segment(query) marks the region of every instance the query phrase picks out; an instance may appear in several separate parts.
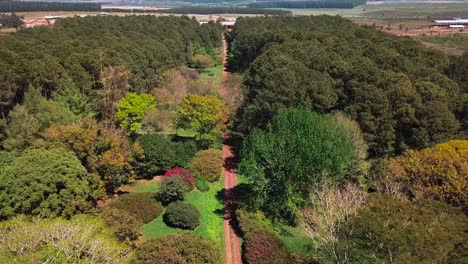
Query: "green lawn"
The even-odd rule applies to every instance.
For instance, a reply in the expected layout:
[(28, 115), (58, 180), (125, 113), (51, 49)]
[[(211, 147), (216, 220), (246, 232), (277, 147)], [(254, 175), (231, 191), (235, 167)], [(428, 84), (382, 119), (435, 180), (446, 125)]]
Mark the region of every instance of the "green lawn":
[(223, 66), (221, 63), (220, 65), (210, 68), (206, 68), (200, 75), (200, 80), (204, 82), (212, 82), (217, 85), (221, 85), (222, 83), (222, 76)]
[[(216, 197), (217, 192), (223, 189), (224, 185), (222, 180), (211, 184), (210, 185), (210, 191), (206, 192), (201, 192), (196, 189), (187, 194), (185, 201), (195, 205), (200, 212), (201, 216), (200, 222), (202, 224), (194, 230), (195, 234), (208, 237), (214, 240), (219, 245), (221, 252), (224, 252), (223, 247), (224, 249), (223, 214), (223, 204)], [(181, 229), (177, 229), (166, 226), (161, 216), (144, 225), (142, 232), (146, 239), (156, 238), (181, 231)]]

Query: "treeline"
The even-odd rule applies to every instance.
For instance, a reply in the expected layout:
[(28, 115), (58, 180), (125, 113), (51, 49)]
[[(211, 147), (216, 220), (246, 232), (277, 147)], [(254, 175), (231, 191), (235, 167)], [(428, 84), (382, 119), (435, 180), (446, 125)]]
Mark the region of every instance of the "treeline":
[(373, 157), (378, 157), (397, 154), (409, 148), (423, 148), (452, 138), (465, 129), (467, 103), (463, 96), (464, 92), (460, 87), (465, 79), (462, 61), (453, 63), (447, 56), (410, 39), (386, 35), (367, 27), (360, 27), (345, 19), (325, 16), (308, 17), (243, 18), (238, 20), (230, 36), (230, 64), (241, 71), (245, 71), (246, 99), (237, 116), (238, 130), (247, 132), (256, 127), (265, 127), (266, 123), (283, 108), (302, 105), (318, 113), (329, 113), (335, 111), (344, 111), (359, 123), (369, 145), (369, 154)]
[(47, 11), (101, 11), (101, 4), (97, 3), (80, 3), (58, 2), (37, 2), (33, 1), (29, 2), (21, 1), (6, 1), (0, 1), (0, 12), (24, 12)]
[(337, 8), (350, 9), (365, 3), (365, 1), (359, 0), (340, 0), (322, 1), (273, 1), (257, 2), (248, 4), (247, 7), (252, 8)]
[[(100, 93), (111, 86), (115, 86), (137, 92), (143, 92), (155, 87), (166, 70), (186, 63), (192, 55), (193, 46), (211, 47), (221, 45), (221, 33), (223, 29), (220, 24), (210, 23), (200, 26), (198, 22), (187, 17), (167, 17), (157, 18), (153, 16), (129, 16), (124, 18), (118, 17), (105, 17), (69, 18), (58, 21), (53, 29), (39, 28), (23, 30), (12, 36), (1, 40), (0, 49), (0, 74), (1, 78), (0, 111), (5, 116), (22, 97), (29, 86), (39, 87), (43, 95), (50, 97), (62, 81), (71, 79), (72, 84), (79, 88), (82, 94), (90, 97), (90, 101), (96, 102), (102, 99)], [(102, 110), (100, 116), (106, 116), (104, 108), (98, 107)]]
[(198, 6), (186, 6), (184, 7), (180, 7), (168, 9), (158, 10), (161, 13), (184, 14), (254, 14), (277, 15), (285, 15), (292, 13), (289, 11), (281, 10), (259, 9), (255, 8), (235, 7), (226, 7), (218, 6), (220, 7)]
[(2, 14), (0, 14), (0, 27), (12, 28), (16, 28), (23, 24), (23, 22), (21, 18), (14, 13), (10, 14), (12, 15)]

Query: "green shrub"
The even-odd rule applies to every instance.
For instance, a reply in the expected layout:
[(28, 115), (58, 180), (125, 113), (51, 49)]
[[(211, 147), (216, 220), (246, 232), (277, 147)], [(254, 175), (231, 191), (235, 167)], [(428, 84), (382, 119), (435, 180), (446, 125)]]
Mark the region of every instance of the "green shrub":
[(102, 212), (102, 215), (107, 225), (111, 227), (115, 230), (115, 234), (120, 242), (124, 242), (127, 244), (133, 244), (133, 241), (137, 240), (140, 234), (140, 230), (144, 224), (142, 222), (137, 220), (134, 216), (131, 215), (126, 211), (110, 207), (105, 207)]
[(200, 214), (198, 210), (194, 205), (179, 201), (170, 204), (166, 209), (166, 211), (163, 217), (164, 222), (169, 226), (174, 227), (185, 229), (195, 229), (200, 223)]
[(158, 198), (162, 203), (166, 205), (173, 202), (178, 201), (184, 200), (185, 194), (187, 191), (186, 182), (183, 178), (174, 176), (176, 177), (163, 178), (161, 182), (160, 189), (158, 194)]
[(268, 231), (264, 229), (252, 231), (246, 238), (244, 244), (244, 257), (245, 261), (249, 264), (269, 264), (273, 263), (278, 264), (287, 264), (291, 263), (290, 255), (287, 251), (282, 241), (273, 234)]
[(199, 191), (204, 192), (208, 192), (210, 187), (209, 188), (209, 184), (205, 179), (201, 178), (195, 178), (195, 185)]
[(142, 172), (145, 177), (151, 177), (161, 173), (170, 168), (174, 166), (174, 160), (176, 160), (176, 150), (174, 146), (174, 143), (170, 141), (170, 139), (163, 135), (157, 134), (146, 134), (138, 138), (138, 142), (139, 142), (144, 151), (144, 156), (143, 160), (139, 162), (139, 166)]
[(153, 193), (129, 193), (121, 196), (110, 203), (110, 207), (126, 211), (129, 215), (133, 216), (138, 220), (144, 223), (148, 223), (162, 214), (163, 208), (160, 202), (156, 201)]
[(222, 151), (217, 149), (210, 149), (204, 150), (198, 152), (188, 167), (193, 174), (196, 178), (202, 178), (210, 182), (215, 182), (220, 178), (224, 162), (223, 155)]
[(139, 264), (149, 264), (158, 263), (179, 264), (191, 263), (196, 264), (200, 263), (209, 264), (218, 264), (222, 258), (215, 242), (205, 237), (201, 237), (190, 233), (177, 233), (179, 234), (170, 235), (147, 241), (138, 248), (135, 255), (134, 263)]
[(247, 235), (251, 232), (262, 229), (268, 229), (272, 226), (268, 220), (261, 211), (251, 212), (248, 211), (243, 209), (237, 209), (236, 212), (236, 219), (238, 222), (239, 227), (243, 234), (243, 235)]
[(175, 147), (176, 156), (174, 160), (174, 166), (178, 166), (185, 167), (189, 164), (195, 155), (197, 151), (197, 144), (195, 140), (191, 139), (189, 140), (185, 140), (178, 142), (174, 142), (174, 149)]

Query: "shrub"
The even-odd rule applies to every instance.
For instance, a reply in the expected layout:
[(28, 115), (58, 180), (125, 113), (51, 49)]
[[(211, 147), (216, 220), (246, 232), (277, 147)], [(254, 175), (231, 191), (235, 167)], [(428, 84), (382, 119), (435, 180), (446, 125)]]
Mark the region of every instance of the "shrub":
[(169, 264), (196, 263), (215, 264), (219, 263), (222, 257), (215, 242), (205, 237), (201, 237), (190, 233), (180, 233), (178, 234), (170, 235), (147, 241), (138, 248), (136, 252), (134, 263), (139, 264), (165, 263)]
[(269, 264), (273, 263), (278, 264), (286, 264), (290, 263), (290, 256), (281, 240), (272, 233), (264, 229), (260, 229), (252, 232), (246, 237), (244, 245), (244, 257), (245, 261), (249, 264)]
[(139, 164), (143, 174), (147, 177), (151, 177), (172, 167), (176, 158), (176, 153), (173, 144), (166, 136), (157, 134), (147, 134), (138, 138), (138, 141), (142, 147), (144, 151), (144, 158)]
[(186, 167), (191, 161), (195, 155), (197, 151), (197, 144), (195, 140), (191, 139), (184, 139), (183, 141), (175, 142), (174, 141), (174, 146), (176, 154), (176, 156), (174, 160), (174, 165), (177, 166)]
[(169, 170), (164, 174), (164, 177), (168, 178), (173, 177), (181, 177), (184, 181), (186, 188), (186, 192), (193, 190), (193, 187), (195, 180), (191, 172), (183, 168), (177, 167), (174, 168)]
[(160, 191), (159, 189), (158, 197), (160, 201), (164, 204), (168, 204), (179, 200), (184, 200), (185, 194), (187, 190), (186, 183), (184, 179), (180, 177), (172, 177), (168, 178), (164, 178), (161, 182)]
[(121, 196), (110, 203), (110, 207), (125, 211), (130, 215), (135, 217), (138, 220), (144, 223), (147, 223), (161, 215), (163, 208), (161, 203), (157, 202), (155, 198), (153, 193), (129, 193)]
[(19, 157), (13, 159), (11, 163), (4, 168), (0, 169), (0, 219), (6, 219), (18, 214), (24, 214), (35, 215), (41, 217), (56, 217), (60, 216), (68, 218), (80, 211), (83, 211), (91, 207), (90, 201), (100, 196), (101, 185), (98, 176), (94, 174), (89, 174), (77, 158), (72, 152), (61, 149), (53, 149), (49, 150), (41, 149), (37, 149), (27, 151)]
[(220, 178), (224, 162), (222, 150), (212, 149), (204, 150), (198, 152), (188, 167), (193, 174), (196, 178), (202, 178), (210, 182), (215, 182)]
[(340, 230), (340, 233), (351, 234), (342, 239), (338, 252), (347, 253), (350, 258), (348, 263), (388, 263), (390, 259), (395, 263), (463, 263), (450, 258), (454, 251), (464, 247), (460, 245), (466, 244), (466, 228), (468, 224), (468, 220), (459, 209), (450, 206), (445, 203), (423, 199), (413, 203), (395, 200), (388, 195), (369, 194), (369, 202), (365, 207), (361, 208), (356, 216), (352, 217), (347, 227)]
[(139, 221), (133, 216), (126, 211), (110, 207), (105, 207), (102, 212), (102, 215), (107, 225), (113, 228), (116, 236), (120, 242), (124, 242), (131, 245), (137, 239), (140, 234), (140, 230), (144, 224)]
[(169, 226), (174, 227), (185, 229), (195, 229), (200, 223), (200, 214), (198, 210), (194, 205), (179, 201), (170, 204), (166, 209), (166, 211), (163, 217), (164, 222)]
[(247, 235), (252, 232), (258, 230), (264, 229), (268, 229), (272, 226), (268, 220), (261, 211), (251, 212), (248, 211), (244, 209), (237, 209), (236, 212), (236, 219), (238, 222), (239, 227), (243, 234), (243, 235)]
[(453, 140), (422, 150), (411, 150), (407, 151), (400, 156), (390, 160), (387, 169), (384, 173), (388, 174), (395, 181), (400, 184), (404, 193), (411, 199), (415, 199), (428, 198), (446, 202), (454, 206), (464, 206), (468, 204), (468, 165), (468, 141), (464, 140)]
[(209, 184), (205, 179), (201, 178), (195, 178), (195, 184), (198, 190), (202, 192), (208, 192), (210, 187), (209, 188)]

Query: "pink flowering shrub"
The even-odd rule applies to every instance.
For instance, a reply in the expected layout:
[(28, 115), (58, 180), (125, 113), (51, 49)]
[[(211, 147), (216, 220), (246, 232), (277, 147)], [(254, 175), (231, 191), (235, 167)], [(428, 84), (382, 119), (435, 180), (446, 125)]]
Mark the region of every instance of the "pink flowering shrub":
[(187, 184), (190, 190), (192, 190), (194, 185), (195, 181), (194, 177), (191, 172), (183, 168), (179, 167), (175, 167), (167, 171), (166, 172), (163, 176), (167, 178), (177, 176), (182, 178)]

